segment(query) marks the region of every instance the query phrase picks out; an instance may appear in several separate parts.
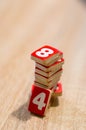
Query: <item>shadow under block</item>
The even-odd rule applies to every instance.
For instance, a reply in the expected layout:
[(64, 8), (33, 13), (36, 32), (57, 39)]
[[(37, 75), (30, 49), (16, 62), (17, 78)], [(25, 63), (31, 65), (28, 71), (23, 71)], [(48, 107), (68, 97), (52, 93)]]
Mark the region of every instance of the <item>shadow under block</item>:
[(28, 110), (33, 113), (38, 115), (43, 116), (45, 115), (46, 111), (48, 108), (51, 96), (52, 92), (53, 91), (48, 89), (42, 88), (38, 86), (33, 85), (32, 88), (32, 92), (29, 103)]

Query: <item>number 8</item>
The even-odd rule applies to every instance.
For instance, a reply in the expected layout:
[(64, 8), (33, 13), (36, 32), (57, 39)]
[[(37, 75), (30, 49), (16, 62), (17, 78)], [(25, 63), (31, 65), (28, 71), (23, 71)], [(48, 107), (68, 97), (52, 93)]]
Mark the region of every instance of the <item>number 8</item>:
[(48, 57), (50, 55), (48, 54), (53, 54), (54, 51), (48, 48), (45, 48), (41, 49), (41, 50), (36, 52), (36, 55), (42, 57)]

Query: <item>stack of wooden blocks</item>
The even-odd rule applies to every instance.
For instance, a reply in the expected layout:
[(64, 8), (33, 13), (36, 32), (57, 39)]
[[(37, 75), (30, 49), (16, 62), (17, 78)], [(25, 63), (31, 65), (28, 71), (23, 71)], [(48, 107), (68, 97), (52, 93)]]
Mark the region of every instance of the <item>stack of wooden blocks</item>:
[(63, 71), (62, 66), (64, 62), (63, 55), (63, 53), (57, 49), (53, 47), (46, 45), (38, 49), (31, 54), (31, 59), (35, 61), (35, 80), (33, 86), (32, 84), (32, 89), (29, 105), (28, 110), (31, 112), (41, 116), (44, 116), (48, 107), (50, 103), (50, 100), (53, 95), (56, 96), (58, 96), (62, 94), (62, 84), (60, 83), (59, 82), (61, 75)]

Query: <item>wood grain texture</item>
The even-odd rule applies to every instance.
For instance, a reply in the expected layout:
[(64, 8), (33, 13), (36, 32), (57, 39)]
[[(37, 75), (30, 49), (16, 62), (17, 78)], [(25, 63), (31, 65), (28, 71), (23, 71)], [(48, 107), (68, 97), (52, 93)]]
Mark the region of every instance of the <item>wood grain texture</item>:
[[(77, 0), (40, 0), (36, 1), (30, 0), (2, 0), (0, 3), (0, 130), (86, 130), (86, 69), (86, 10), (85, 6), (81, 1)], [(49, 110), (44, 118), (40, 118), (34, 115), (29, 113), (27, 110), (28, 103), (30, 90), (34, 80), (34, 62), (30, 59), (30, 55), (32, 51), (40, 47), (45, 44), (48, 44), (57, 48), (58, 48), (64, 52), (65, 63), (64, 66), (64, 72), (62, 76), (61, 80), (63, 84), (63, 94), (61, 98), (60, 96)]]

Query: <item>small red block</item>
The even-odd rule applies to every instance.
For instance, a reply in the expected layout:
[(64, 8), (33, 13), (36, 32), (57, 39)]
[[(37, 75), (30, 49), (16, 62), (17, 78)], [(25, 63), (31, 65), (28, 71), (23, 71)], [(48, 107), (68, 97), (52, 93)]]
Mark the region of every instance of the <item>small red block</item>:
[(55, 87), (54, 94), (57, 96), (61, 96), (62, 94), (62, 84), (60, 83), (58, 83), (56, 89)]
[(47, 45), (45, 46), (44, 46), (35, 51), (31, 54), (31, 56), (37, 58), (41, 60), (46, 60), (56, 54), (60, 55), (63, 54), (62, 52), (55, 48)]
[(48, 107), (51, 95), (51, 92), (53, 91), (43, 88), (42, 88), (38, 86), (33, 85), (32, 88), (32, 92), (29, 104), (28, 110), (31, 112), (41, 116), (44, 116), (47, 108)]

